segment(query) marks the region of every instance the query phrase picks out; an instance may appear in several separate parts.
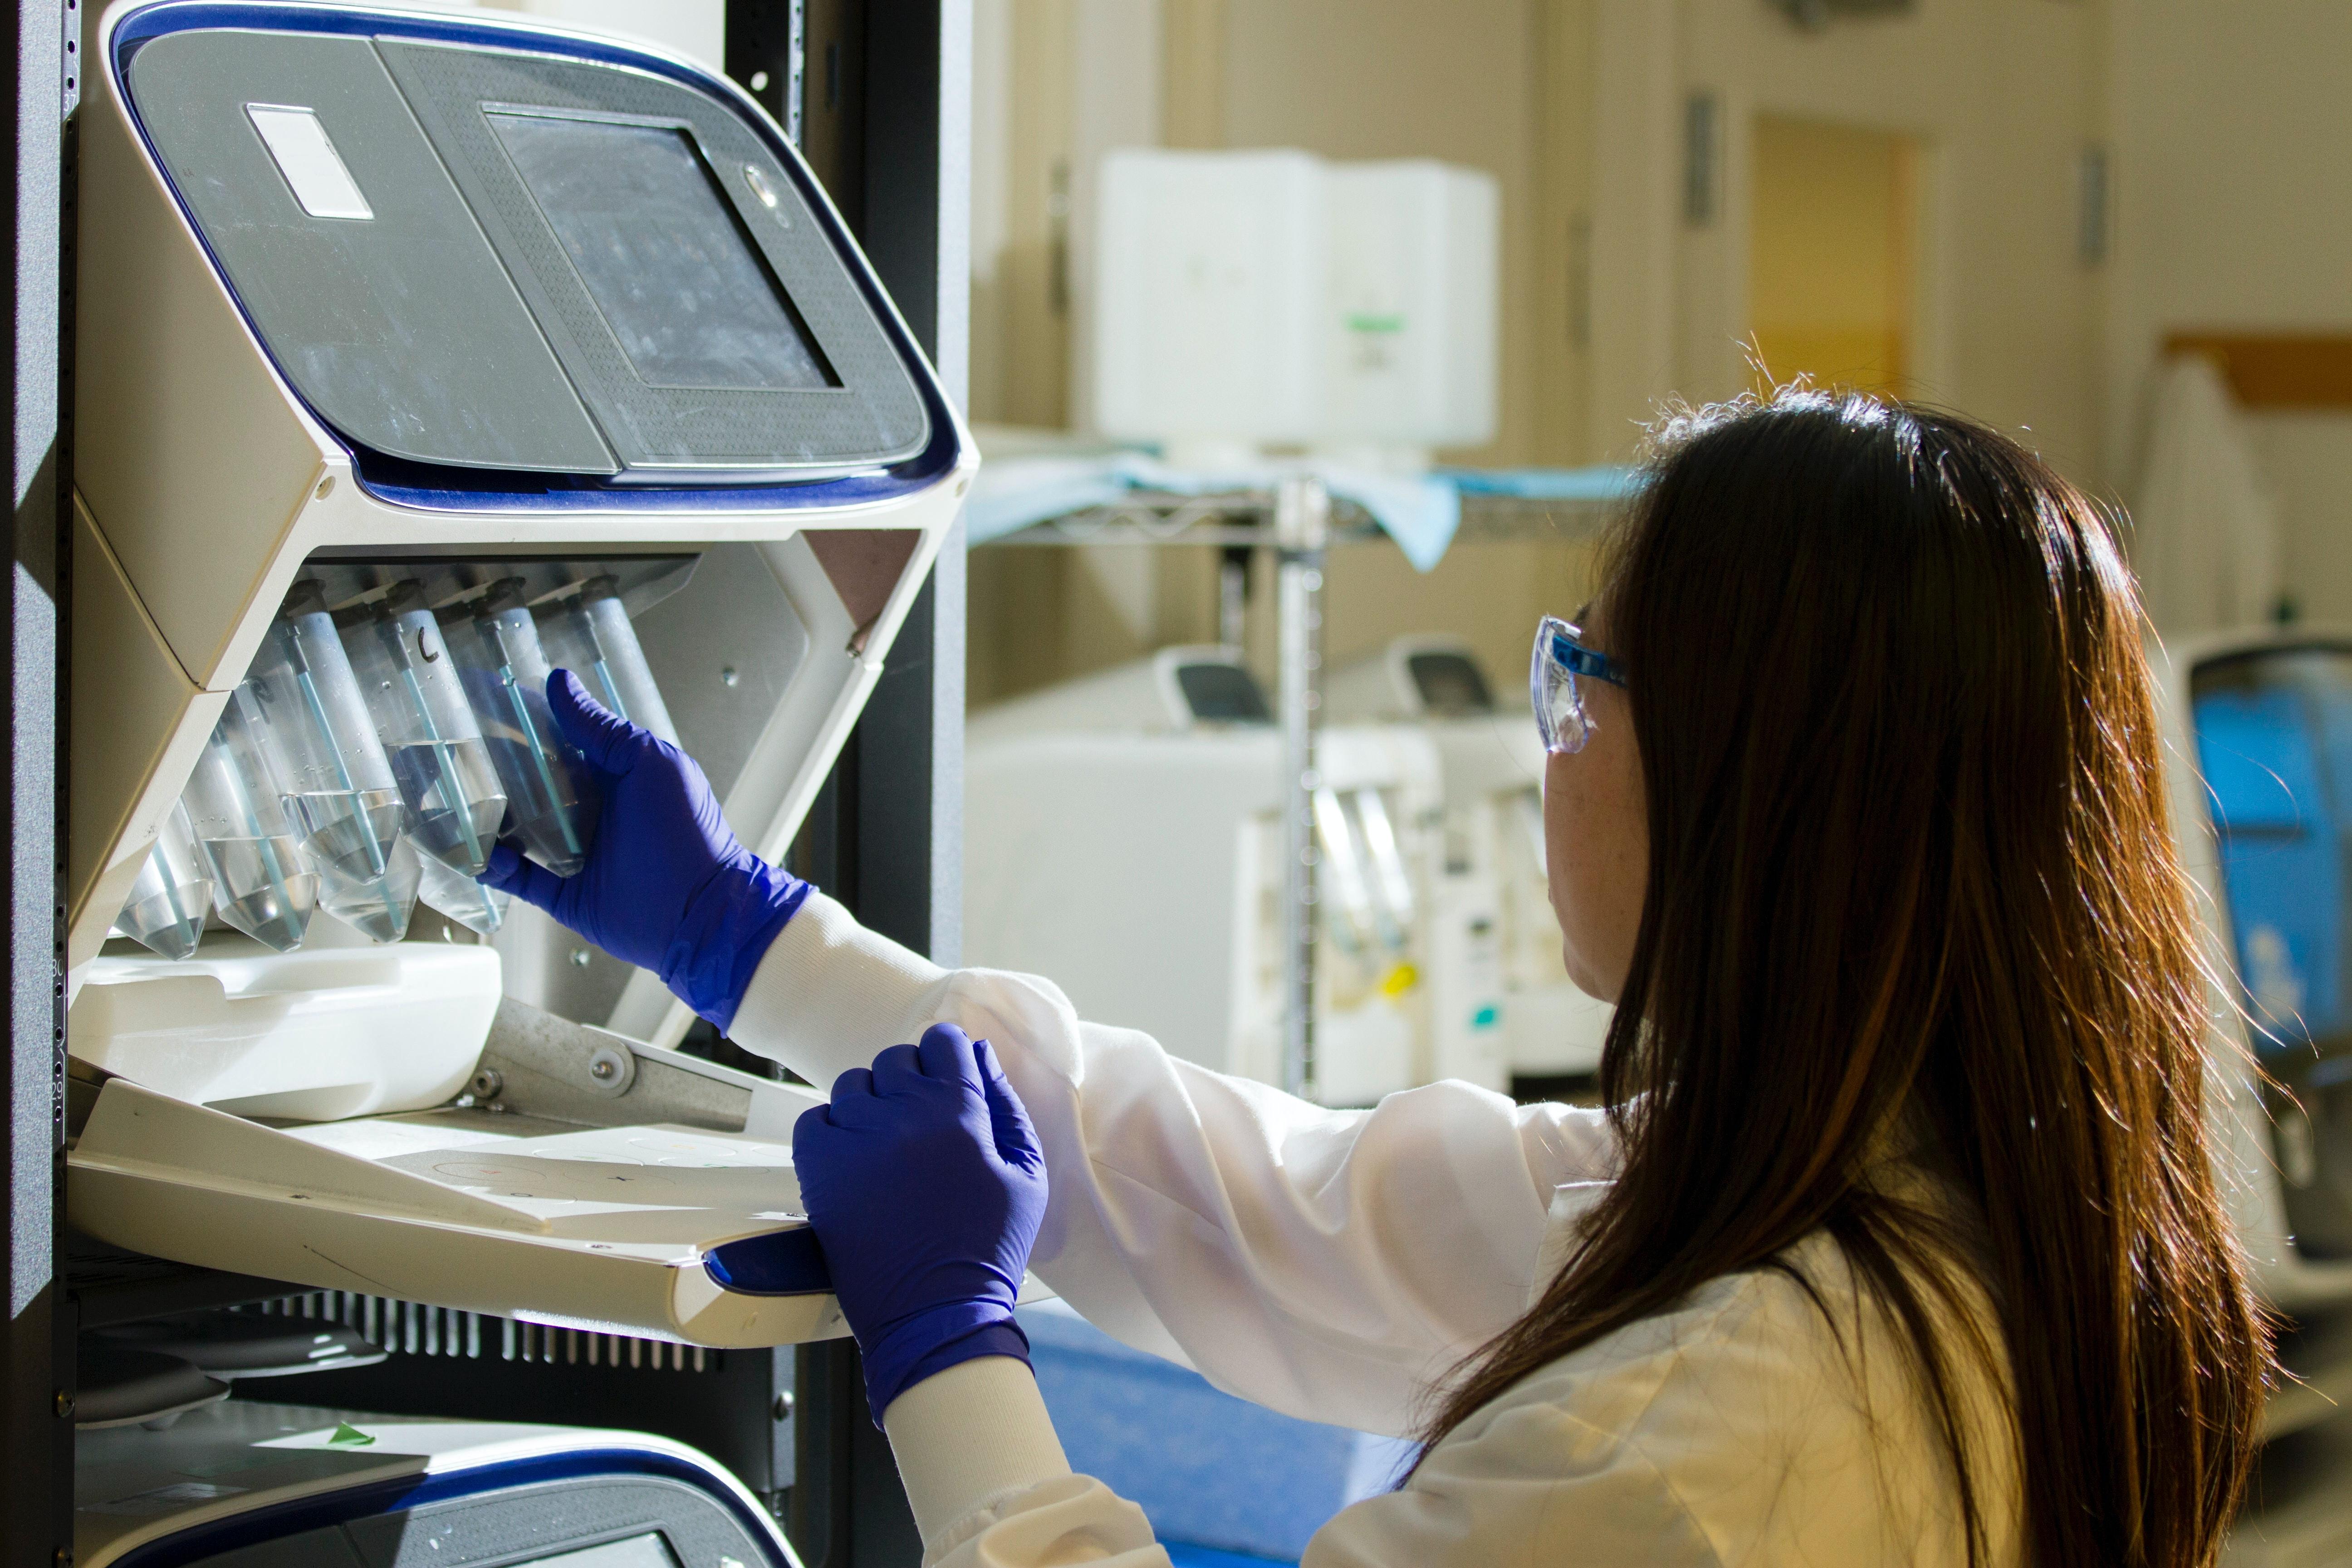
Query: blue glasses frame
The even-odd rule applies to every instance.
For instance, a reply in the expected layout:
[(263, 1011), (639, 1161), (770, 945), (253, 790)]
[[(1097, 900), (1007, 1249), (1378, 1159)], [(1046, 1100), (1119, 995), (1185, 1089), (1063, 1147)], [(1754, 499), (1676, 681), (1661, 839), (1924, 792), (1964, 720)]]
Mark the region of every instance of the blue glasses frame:
[(1582, 643), (1580, 628), (1556, 616), (1546, 616), (1538, 625), (1530, 666), (1531, 700), (1539, 733), (1547, 752), (1570, 753), (1580, 751), (1589, 740), (1594, 725), (1578, 684), (1580, 678), (1591, 678), (1625, 689), (1627, 681), (1622, 663)]

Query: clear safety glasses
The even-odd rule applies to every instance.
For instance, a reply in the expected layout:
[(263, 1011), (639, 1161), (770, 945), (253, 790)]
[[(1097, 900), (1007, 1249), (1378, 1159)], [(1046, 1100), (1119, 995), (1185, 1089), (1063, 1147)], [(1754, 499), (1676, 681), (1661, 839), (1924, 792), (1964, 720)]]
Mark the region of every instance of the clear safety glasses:
[(1578, 682), (1583, 676), (1625, 688), (1623, 667), (1608, 656), (1583, 645), (1580, 628), (1556, 616), (1545, 616), (1538, 625), (1530, 668), (1531, 698), (1539, 733), (1547, 752), (1571, 753), (1582, 750), (1593, 728)]

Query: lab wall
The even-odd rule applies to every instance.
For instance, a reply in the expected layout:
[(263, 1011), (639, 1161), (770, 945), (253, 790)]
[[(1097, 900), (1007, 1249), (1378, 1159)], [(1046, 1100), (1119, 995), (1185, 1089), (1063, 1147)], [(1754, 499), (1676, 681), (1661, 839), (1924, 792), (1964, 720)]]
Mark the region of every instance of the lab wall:
[(1554, 406), (1571, 379), (1559, 372), (1579, 352), (1569, 331), (1566, 279), (1573, 185), (1583, 175), (1581, 101), (1565, 114), (1561, 96), (1581, 100), (1581, 80), (1554, 80), (1558, 60), (1580, 61), (1587, 0), (1454, 0), (1440, 7), (1387, 0), (1288, 0), (1279, 5), (1227, 4), (1225, 0), (975, 0), (974, 419), (1033, 426), (1088, 426), (1087, 388), (1073, 380), (1072, 363), (1083, 365), (1093, 172), (1103, 153), (1119, 146), (1296, 147), (1339, 159), (1432, 157), (1486, 171), (1501, 183), (1504, 322), (1499, 432), (1491, 447), (1456, 456), (1479, 462), (1567, 462), (1578, 457), (1571, 426)]
[[(1466, 463), (1570, 465), (1588, 459), (1586, 249), (1589, 244), (1591, 0), (1455, 0), (1435, 6), (1394, 0), (975, 0), (972, 417), (986, 424), (1086, 430), (1089, 391), (1083, 382), (1093, 167), (1114, 146), (1298, 147), (1337, 159), (1432, 157), (1492, 174), (1501, 188), (1501, 317), (1497, 436), (1488, 447), (1444, 456)], [(1110, 548), (981, 551), (972, 557), (969, 700), (974, 708), (1171, 644), (1215, 640), (1218, 565), (1213, 550)], [(1570, 611), (1589, 553), (1580, 533), (1460, 548), (1427, 578), (1382, 548), (1353, 547), (1333, 552), (1325, 628), (1328, 656), (1340, 658), (1400, 633), (1446, 630), (1495, 640), (1489, 664), (1507, 672), (1525, 658), (1525, 634), (1540, 610)], [(1270, 675), (1271, 591), (1252, 594), (1248, 647)]]
[[(2339, 331), (2352, 250), (2352, 109), (2337, 81), (2352, 48), (2352, 10), (2328, 0), (1932, 0), (1804, 29), (1763, 0), (978, 0), (973, 415), (983, 421), (1085, 430), (1087, 391), (1071, 373), (1082, 356), (1090, 164), (1113, 145), (1298, 146), (1339, 158), (1431, 155), (1487, 170), (1502, 190), (1500, 422), (1491, 446), (1449, 458), (1477, 463), (1564, 465), (1629, 458), (1663, 399), (1717, 399), (1811, 365), (1757, 349), (1774, 302), (1755, 298), (1780, 200), (1759, 151), (1769, 133), (1899, 142), (1909, 232), (1895, 237), (1901, 391), (2019, 433), (2078, 482), (2128, 503), (2139, 483), (2150, 386), (2166, 334), (2179, 331)], [(1022, 607), (1010, 654), (989, 654), (992, 611), (975, 596), (974, 702), (1213, 630), (1214, 559), (1085, 552), (974, 567)], [(2294, 608), (2308, 619), (2352, 620), (2352, 416), (2326, 408), (2248, 414), (2248, 429), (2278, 506)], [(1390, 561), (1335, 563), (1326, 636), (1335, 647), (1412, 628), (1496, 637), (1475, 605), (1517, 605), (1525, 582), (1566, 582), (1581, 570), (1582, 548), (1565, 537), (1551, 547), (1467, 550), (1444, 570), (1460, 598)]]
[(1747, 344), (1755, 322), (1748, 295), (1759, 123), (1778, 121), (1902, 134), (1918, 148), (1915, 287), (1906, 392), (2018, 431), (2077, 479), (2102, 481), (2098, 342), (2105, 270), (2080, 243), (2083, 155), (2102, 142), (2105, 88), (2102, 0), (1922, 0), (1904, 14), (1844, 17), (1809, 31), (1761, 0), (1595, 0), (1592, 448), (1602, 455), (1628, 452), (1646, 412), (1670, 393), (1696, 402), (1735, 394), (1756, 381)]
[[(2352, 99), (2342, 90), (2343, 62), (2352, 58), (2352, 9), (2327, 0), (2268, 0), (2257, 6), (2207, 0), (2111, 0), (2114, 145), (2117, 163), (2116, 263), (2106, 331), (2105, 376), (2113, 391), (2104, 432), (2112, 472), (2138, 472), (2150, 389), (2166, 334), (2182, 330), (2339, 334), (2352, 320)], [(2352, 416), (2340, 409), (2249, 413), (2246, 425), (2279, 510), (2284, 582), (2305, 619), (2352, 621)]]

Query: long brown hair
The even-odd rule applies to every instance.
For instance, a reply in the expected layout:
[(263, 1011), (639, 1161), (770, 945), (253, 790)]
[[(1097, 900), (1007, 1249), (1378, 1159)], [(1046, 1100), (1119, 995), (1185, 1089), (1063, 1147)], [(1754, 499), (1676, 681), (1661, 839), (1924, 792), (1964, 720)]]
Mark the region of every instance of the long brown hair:
[[(1952, 415), (1856, 395), (1800, 392), (1679, 416), (1662, 428), (1646, 484), (1607, 552), (1601, 597), (1643, 763), (1650, 845), (1645, 906), (1600, 1079), (1623, 1143), (1623, 1170), (1538, 1305), (1465, 1366), (1430, 1429), (1433, 1441), (1537, 1369), (1733, 1272), (1780, 1268), (1797, 1241), (1825, 1228), (1898, 1330), (1958, 1474), (1972, 1561), (1984, 1558), (1988, 1527), (1963, 1414), (1963, 1359), (1976, 1353), (2004, 1386), (2019, 1455), (2025, 1561), (2184, 1568), (2212, 1563), (2244, 1485), (2270, 1351), (2216, 1188), (2203, 1124), (2203, 981), (2189, 894), (2168, 830), (2162, 747), (2137, 600), (2100, 508), (2014, 441)], [(1961, 1202), (1940, 1209), (1898, 1200), (1864, 1171), (1907, 1138)], [(1969, 1315), (1966, 1278), (1991, 1300), (1998, 1348), (1937, 1328)]]

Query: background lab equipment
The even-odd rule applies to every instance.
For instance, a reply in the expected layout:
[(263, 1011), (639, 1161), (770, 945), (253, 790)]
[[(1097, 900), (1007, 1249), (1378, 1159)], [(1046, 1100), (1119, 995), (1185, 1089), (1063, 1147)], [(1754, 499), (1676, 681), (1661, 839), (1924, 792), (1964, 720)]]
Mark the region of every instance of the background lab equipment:
[[(1180, 647), (975, 714), (967, 752), (966, 962), (1044, 974), (1061, 985), (1085, 1017), (1145, 1029), (1174, 1053), (1223, 1071), (1279, 1083), (1282, 1013), (1280, 744), (1265, 697), (1234, 648)], [(1435, 753), (1422, 735), (1399, 727), (1328, 728), (1318, 734), (1316, 827), (1320, 851), (1322, 941), (1316, 986), (1317, 1096), (1330, 1104), (1365, 1104), (1430, 1077), (1425, 975), (1432, 943), (1426, 868), (1440, 784)]]
[[(460, 904), (493, 835), (558, 869), (593, 833), (593, 796), (548, 723), (541, 684), (551, 655), (695, 751), (748, 844), (784, 859), (910, 616), (928, 660), (926, 578), (977, 461), (949, 397), (810, 167), (740, 89), (681, 58), (507, 17), (292, 5), (118, 5), (87, 20), (80, 132), (70, 838), (63, 849), (71, 1060), (67, 1185), (85, 1322), (163, 1278), (205, 1300), (296, 1299), (339, 1322), (362, 1313), (452, 1325), (394, 1354), (387, 1401), (545, 1403), (530, 1341), (699, 1371), (740, 1352), (755, 1428), (773, 1437), (794, 1377), (767, 1349), (841, 1331), (796, 1203), (785, 1142), (805, 1091), (675, 1050), (695, 1021), (653, 978), (587, 949), (523, 905), (421, 917), (410, 900)], [(810, 828), (812, 870), (914, 793), (925, 815), (873, 863), (927, 889), (928, 743)], [(664, 1421), (701, 1420), (735, 1396), (710, 1387), (642, 1401)], [(790, 1441), (755, 1458), (761, 1492), (792, 1483)], [(441, 1378), (417, 1355), (481, 1355), (498, 1362)]]
[[(2305, 1386), (2281, 1389), (2267, 1406), (2257, 1481), (2224, 1561), (2254, 1568), (2298, 1568), (2340, 1561), (2352, 1543), (2352, 1512), (2340, 1480), (2352, 1427), (2338, 1413), (2352, 1379), (2352, 927), (2346, 920), (2346, 852), (2352, 847), (2352, 634), (2297, 628), (2182, 637), (2152, 655), (2165, 687), (2172, 755), (2195, 762), (2172, 770), (2172, 807), (2186, 862), (2198, 883), (2219, 972), (2237, 977), (2239, 995), (2215, 999), (2218, 1141), (2229, 1174), (2223, 1184), (2266, 1300), (2286, 1319), (2281, 1358)], [(2266, 1077), (2259, 1079), (2242, 1065), (2249, 1054)]]
[[(1535, 1096), (1582, 1091), (1597, 1068), (1612, 1009), (1577, 990), (1563, 968), (1560, 932), (1549, 901), (1542, 819), (1543, 750), (1514, 682), (1497, 690), (1465, 640), (1438, 635), (1400, 637), (1326, 678), (1323, 711), (1335, 722), (1412, 724), (1428, 736), (1441, 762), (1444, 788), (1444, 851), (1438, 880), (1440, 943), (1455, 942), (1458, 956), (1434, 966), (1432, 1005), (1441, 1041), (1450, 1030), (1461, 1043), (1440, 1053), (1444, 1059), (1486, 1067), (1487, 1078), (1463, 1071), (1446, 1073)], [(1493, 966), (1499, 966), (1502, 1001), (1496, 1042), (1480, 1021)], [(1484, 935), (1477, 931), (1478, 911), (1491, 909), (1494, 928)]]
[(502, 1422), (441, 1421), (239, 1400), (188, 1414), (160, 1433), (130, 1427), (83, 1433), (74, 1486), (74, 1560), (85, 1568), (171, 1568), (201, 1563), (211, 1568), (404, 1568), (488, 1562), (531, 1568), (798, 1568), (791, 1548), (740, 1482), (692, 1447), (644, 1434)]
[(1164, 442), (1171, 463), (1214, 468), (1269, 445), (1313, 443), (1338, 459), (1408, 471), (1427, 468), (1430, 448), (1484, 445), (1496, 427), (1499, 198), (1493, 176), (1426, 160), (1338, 164), (1296, 150), (1189, 152), (1123, 148), (1105, 155), (1100, 167), (1090, 331), (1077, 381), (1093, 388), (1095, 429), (1117, 438)]

